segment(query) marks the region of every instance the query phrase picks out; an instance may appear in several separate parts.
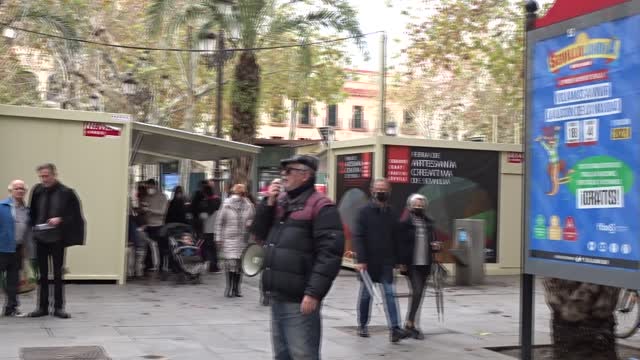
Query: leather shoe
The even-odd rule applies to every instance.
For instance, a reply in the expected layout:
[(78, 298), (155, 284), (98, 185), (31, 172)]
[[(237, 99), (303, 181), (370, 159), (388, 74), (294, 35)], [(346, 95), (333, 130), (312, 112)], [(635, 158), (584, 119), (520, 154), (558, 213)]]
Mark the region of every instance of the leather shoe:
[(358, 336), (365, 338), (371, 337), (366, 326), (363, 326), (358, 328)]
[(56, 317), (62, 319), (69, 319), (71, 316), (66, 312), (64, 310), (58, 309), (59, 310), (55, 310), (53, 314)]
[(390, 335), (390, 339), (392, 343), (396, 343), (403, 339), (405, 339), (410, 336), (409, 335), (409, 334), (397, 326), (396, 328), (393, 328)]
[(418, 329), (414, 327), (406, 327), (405, 330), (405, 332), (409, 334), (409, 338), (410, 337), (417, 340), (424, 340), (424, 334)]
[(6, 317), (24, 317), (24, 314), (20, 312), (17, 308), (12, 308), (14, 309), (5, 309), (3, 315)]
[(37, 318), (47, 316), (49, 315), (48, 311), (42, 309), (38, 309), (28, 314), (28, 317), (35, 318)]

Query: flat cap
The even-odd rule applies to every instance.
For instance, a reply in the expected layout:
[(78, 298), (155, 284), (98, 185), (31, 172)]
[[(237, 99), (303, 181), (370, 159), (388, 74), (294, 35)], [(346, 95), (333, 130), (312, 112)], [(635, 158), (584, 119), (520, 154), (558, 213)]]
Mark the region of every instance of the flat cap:
[(318, 158), (310, 155), (296, 155), (290, 158), (281, 160), (280, 165), (284, 167), (289, 164), (296, 163), (302, 164), (307, 166), (313, 170), (313, 171), (317, 171), (319, 162)]

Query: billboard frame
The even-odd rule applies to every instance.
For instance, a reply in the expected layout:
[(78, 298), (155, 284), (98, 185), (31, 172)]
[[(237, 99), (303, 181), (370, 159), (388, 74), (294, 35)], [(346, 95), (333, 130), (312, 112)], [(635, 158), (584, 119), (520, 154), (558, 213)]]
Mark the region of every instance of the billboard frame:
[(523, 149), (526, 157), (523, 180), (524, 201), (523, 214), (523, 257), (524, 273), (539, 276), (560, 278), (564, 279), (625, 288), (640, 288), (640, 270), (624, 270), (617, 268), (607, 268), (581, 263), (574, 263), (536, 258), (530, 257), (530, 250), (531, 242), (529, 229), (531, 225), (531, 218), (529, 211), (531, 202), (530, 191), (531, 183), (529, 179), (532, 164), (530, 157), (530, 141), (532, 112), (534, 67), (530, 65), (533, 61), (535, 44), (541, 41), (560, 36), (570, 31), (578, 31), (582, 29), (640, 14), (640, 0), (633, 0), (619, 4), (533, 30), (527, 32), (526, 57), (528, 65), (526, 69), (525, 145)]

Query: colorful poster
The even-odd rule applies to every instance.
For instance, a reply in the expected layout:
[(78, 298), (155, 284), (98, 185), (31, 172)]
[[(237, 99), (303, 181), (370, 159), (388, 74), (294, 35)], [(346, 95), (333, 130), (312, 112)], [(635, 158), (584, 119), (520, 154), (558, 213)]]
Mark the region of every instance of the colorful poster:
[(637, 132), (633, 129), (640, 114), (639, 90), (640, 70), (640, 53), (637, 39), (639, 16), (633, 16), (601, 24), (534, 43), (532, 62), (529, 128), (527, 143), (529, 157), (528, 192), (528, 255), (532, 258), (590, 266), (629, 269), (639, 269), (640, 243), (636, 237), (640, 228), (638, 213), (639, 188), (636, 180), (640, 151)]
[[(435, 221), (439, 239), (445, 242), (446, 247), (451, 246), (453, 225), (456, 219), (485, 219), (485, 258), (488, 263), (497, 263), (497, 224), (499, 152), (452, 149), (397, 146), (386, 146), (386, 176), (392, 186), (392, 204), (398, 211), (403, 211), (409, 196), (414, 193), (419, 193), (427, 197), (429, 202), (428, 213)], [(445, 257), (444, 262), (453, 260)]]
[(372, 179), (373, 169), (373, 152), (342, 155), (337, 156), (337, 171), (336, 194), (336, 200), (343, 223), (345, 232), (345, 259), (353, 259), (351, 233), (355, 226), (356, 218), (359, 209), (368, 203), (370, 196), (370, 187)]

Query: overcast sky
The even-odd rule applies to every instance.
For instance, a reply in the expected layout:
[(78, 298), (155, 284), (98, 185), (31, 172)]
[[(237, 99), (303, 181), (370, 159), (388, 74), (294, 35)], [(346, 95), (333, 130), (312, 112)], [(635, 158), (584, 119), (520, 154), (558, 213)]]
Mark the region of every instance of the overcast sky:
[[(406, 28), (409, 18), (401, 13), (404, 10), (411, 8), (421, 8), (420, 12), (416, 11), (412, 13), (419, 13), (426, 17), (428, 13), (425, 9), (424, 4), (434, 1), (424, 0), (350, 0), (350, 3), (358, 10), (358, 17), (363, 33), (379, 31), (386, 31), (388, 37), (387, 46), (387, 57), (388, 65), (397, 65), (401, 61), (393, 57), (399, 55), (401, 50), (409, 45)], [(350, 51), (354, 68), (366, 70), (379, 70), (380, 38), (380, 34), (367, 36), (367, 46), (370, 56), (370, 61), (365, 61), (364, 57), (360, 51), (354, 46), (350, 46)], [(540, 7), (555, 0), (538, 0)], [(515, 1), (522, 1), (524, 4), (524, 0), (512, 0)]]

